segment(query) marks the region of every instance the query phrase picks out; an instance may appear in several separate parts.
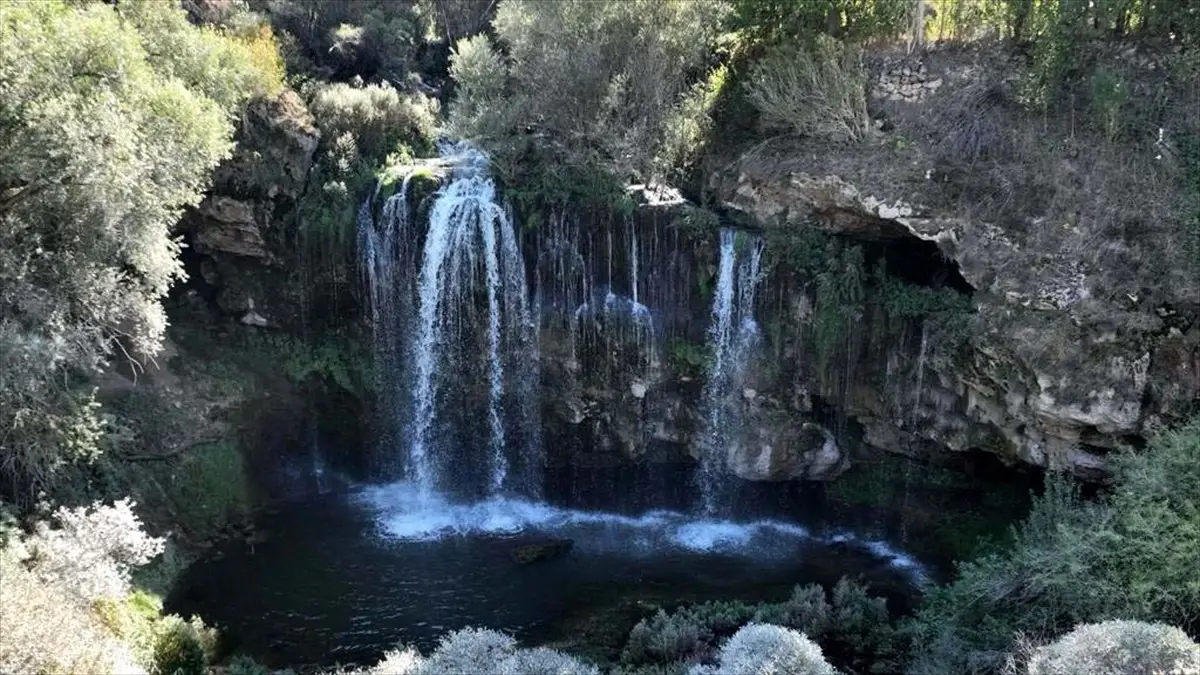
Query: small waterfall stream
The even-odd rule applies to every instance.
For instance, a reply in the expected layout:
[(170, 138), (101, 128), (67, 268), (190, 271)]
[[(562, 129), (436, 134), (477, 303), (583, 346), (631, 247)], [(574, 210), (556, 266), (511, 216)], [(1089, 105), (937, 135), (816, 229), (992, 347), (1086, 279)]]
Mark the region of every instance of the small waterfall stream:
[(764, 242), (755, 235), (746, 250), (738, 251), (739, 234), (729, 228), (720, 232), (720, 254), (708, 342), (711, 352), (711, 363), (703, 395), (704, 429), (701, 439), (701, 463), (698, 478), (704, 511), (708, 514), (716, 514), (721, 506), (723, 487), (727, 480), (727, 455), (740, 430), (743, 407), (742, 394), (748, 364), (759, 341), (759, 330), (754, 318), (755, 295), (761, 278), (760, 268)]

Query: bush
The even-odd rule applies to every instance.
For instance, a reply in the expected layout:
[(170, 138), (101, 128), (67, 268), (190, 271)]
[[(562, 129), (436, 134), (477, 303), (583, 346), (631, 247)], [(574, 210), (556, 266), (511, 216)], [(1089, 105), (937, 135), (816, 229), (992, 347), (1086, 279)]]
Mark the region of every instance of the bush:
[(457, 675), (461, 673), (482, 672), (492, 672), (500, 662), (515, 654), (516, 644), (514, 639), (496, 631), (478, 628), (465, 628), (442, 637), (437, 647), (420, 669), (421, 675)]
[(71, 509), (60, 508), (52, 514), (59, 527), (53, 529), (44, 521), (38, 524), (33, 535), (24, 540), (23, 545), (29, 553), (31, 570), (48, 583), (54, 583), (72, 592), (84, 601), (89, 602), (104, 598), (121, 598), (129, 591), (129, 575), (132, 568), (146, 563), (162, 551), (163, 541), (146, 535), (142, 530), (140, 520), (131, 510), (131, 502), (122, 499), (112, 506), (96, 505)]
[(85, 603), (67, 589), (44, 580), (28, 570), (21, 562), (15, 549), (0, 549), (0, 624), (0, 673), (49, 673), (66, 675), (77, 673), (133, 672), (132, 655), (106, 631), (98, 618), (90, 613)]
[(1125, 122), (1125, 110), (1129, 97), (1128, 88), (1119, 77), (1108, 71), (1099, 71), (1093, 75), (1091, 83), (1091, 100), (1093, 113), (1104, 136), (1110, 142), (1116, 141), (1123, 133)]
[(80, 673), (85, 672), (142, 672), (138, 666), (173, 675), (181, 663), (185, 673), (204, 672), (187, 666), (196, 662), (194, 645), (210, 651), (216, 635), (197, 620), (188, 623), (177, 617), (161, 617), (161, 600), (144, 592), (129, 592), (129, 568), (143, 563), (161, 547), (161, 541), (145, 536), (127, 501), (115, 505), (56, 510), (54, 516), (60, 526), (52, 529), (43, 521), (30, 534), (16, 539), (0, 550), (0, 642), (0, 672)]
[(780, 47), (770, 50), (752, 69), (747, 86), (748, 97), (767, 123), (787, 127), (800, 134), (856, 140), (863, 138), (871, 127), (866, 108), (866, 74), (859, 49), (820, 35), (809, 48)]
[(1189, 673), (1200, 672), (1200, 646), (1179, 629), (1160, 624), (1118, 620), (1079, 626), (1052, 644), (1036, 649), (1029, 660), (1028, 675), (1075, 675), (1079, 673), (1094, 675), (1124, 675), (1128, 673)]
[(751, 624), (742, 628), (730, 638), (720, 650), (719, 663), (714, 675), (834, 675), (835, 671), (824, 658), (819, 646), (797, 631), (767, 624)]
[(500, 663), (494, 671), (500, 675), (600, 675), (600, 670), (595, 667), (581, 662), (572, 657), (547, 648), (535, 648), (526, 650), (520, 650)]
[[(620, 176), (648, 173), (663, 135), (663, 126), (693, 79), (701, 75), (726, 5), (716, 0), (670, 3), (657, 0), (540, 2), (535, 0), (513, 0), (500, 4), (493, 24), (502, 47), (493, 50), (485, 37), (459, 42), (455, 48), (456, 83), (462, 84), (451, 109), (452, 126), (459, 135), (478, 142), (494, 156), (503, 175), (506, 166), (515, 170), (528, 142), (526, 134), (533, 130), (537, 143), (563, 152), (565, 164), (579, 166), (596, 160)], [(508, 56), (502, 62), (496, 51)]]
[(382, 661), (367, 671), (363, 675), (461, 675), (467, 673), (495, 673), (499, 675), (599, 675), (599, 669), (547, 648), (520, 649), (512, 638), (496, 631), (478, 628), (467, 628), (444, 635), (434, 651), (426, 660), (414, 649), (400, 648), (386, 653)]
[(188, 622), (178, 617), (172, 616), (165, 619), (158, 628), (153, 650), (153, 661), (150, 675), (205, 675), (208, 661), (208, 653), (212, 651), (215, 641), (215, 633), (206, 627), (198, 619)]
[(419, 672), (424, 662), (419, 652), (410, 648), (399, 648), (385, 653), (383, 659), (370, 670), (371, 675), (414, 675)]
[(1200, 420), (1154, 438), (1145, 451), (1115, 457), (1113, 494), (1101, 501), (1089, 504), (1080, 499), (1077, 487), (1060, 477), (1049, 477), (1045, 493), (1035, 501), (1028, 519), (1014, 530), (1012, 549), (963, 564), (953, 584), (931, 591), (909, 630), (914, 645), (913, 673), (987, 672), (998, 669), (1013, 649), (1014, 636), (1020, 632), (1037, 638), (1060, 633), (1077, 624), (1122, 616), (1189, 627), (1200, 621), (1200, 589), (1195, 572), (1195, 561), (1200, 559), (1200, 510), (1196, 501), (1200, 485)]
[(686, 170), (693, 166), (709, 143), (714, 130), (713, 115), (717, 105), (728, 85), (731, 75), (728, 67), (723, 65), (713, 69), (704, 80), (695, 84), (679, 98), (679, 102), (663, 123), (663, 136), (656, 159), (658, 174), (668, 176), (676, 169)]
[(871, 597), (859, 583), (842, 579), (829, 595), (820, 585), (796, 586), (790, 597), (782, 602), (753, 604), (717, 601), (682, 607), (671, 613), (661, 611), (639, 622), (631, 631), (621, 656), (622, 666), (631, 669), (649, 666), (669, 666), (676, 663), (704, 659), (715, 650), (718, 643), (750, 622), (773, 624), (796, 630), (824, 643), (842, 661), (857, 672), (888, 672), (895, 669), (896, 637), (883, 599)]
[[(254, 659), (243, 655), (239, 655), (231, 660), (226, 670), (226, 675), (271, 675), (272, 670), (254, 660)], [(390, 668), (386, 670), (380, 670), (380, 675), (390, 674), (401, 675), (406, 675), (410, 671), (405, 671)], [(388, 655), (385, 654), (385, 662), (386, 664)]]
[(355, 143), (360, 155), (369, 162), (377, 163), (403, 145), (418, 153), (431, 151), (437, 123), (437, 102), (421, 94), (403, 94), (386, 83), (361, 87), (338, 83), (317, 86), (310, 97), (309, 108), (327, 144), (348, 134)]

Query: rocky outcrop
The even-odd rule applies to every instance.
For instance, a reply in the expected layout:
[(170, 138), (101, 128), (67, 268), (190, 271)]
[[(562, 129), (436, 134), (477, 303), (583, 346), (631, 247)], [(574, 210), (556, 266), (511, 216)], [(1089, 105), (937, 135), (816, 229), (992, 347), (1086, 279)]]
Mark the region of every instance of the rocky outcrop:
[[(1119, 271), (1096, 266), (1081, 249), (1067, 244), (1054, 251), (1040, 250), (1009, 227), (961, 215), (954, 208), (930, 206), (918, 193), (906, 195), (864, 189), (835, 174), (821, 172), (821, 160), (782, 159), (774, 166), (758, 157), (713, 177), (711, 185), (725, 207), (745, 214), (767, 229), (816, 228), (853, 241), (890, 245), (933, 246), (970, 287), (976, 314), (965, 359), (923, 362), (919, 389), (901, 406), (883, 384), (855, 387), (842, 398), (847, 413), (862, 425), (868, 443), (899, 452), (981, 449), (1038, 466), (1063, 466), (1092, 479), (1105, 475), (1104, 453), (1144, 437), (1156, 424), (1181, 418), (1200, 398), (1200, 329), (1194, 283), (1160, 294), (1158, 305), (1140, 301), (1137, 293), (1114, 293)], [(1068, 220), (1068, 238), (1085, 234)]]
[(249, 326), (296, 326), (302, 301), (298, 265), (288, 265), (288, 257), (292, 255), (296, 206), (303, 192), (320, 136), (311, 117), (296, 92), (287, 89), (275, 97), (251, 102), (236, 135), (237, 147), (232, 157), (218, 166), (211, 191), (201, 204), (185, 216), (182, 227), (192, 248), (203, 281), (214, 289), (218, 307)]
[(732, 473), (743, 479), (757, 481), (806, 480), (830, 480), (851, 466), (848, 458), (839, 447), (833, 435), (821, 426), (810, 422), (802, 422), (794, 416), (785, 412), (778, 412), (770, 416), (756, 415), (746, 425), (747, 432), (728, 448), (727, 464)]

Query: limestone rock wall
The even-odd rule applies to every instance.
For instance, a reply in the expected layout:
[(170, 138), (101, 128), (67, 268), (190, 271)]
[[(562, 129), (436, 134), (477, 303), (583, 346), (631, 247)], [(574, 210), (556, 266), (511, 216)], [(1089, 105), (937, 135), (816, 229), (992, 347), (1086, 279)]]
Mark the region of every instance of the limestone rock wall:
[[(1135, 298), (1123, 305), (1100, 299), (1098, 289), (1115, 282), (1104, 269), (1089, 268), (1084, 258), (1028, 248), (999, 226), (897, 199), (892, 194), (868, 194), (835, 174), (765, 168), (760, 162), (744, 164), (712, 181), (725, 207), (746, 215), (763, 228), (815, 228), (856, 241), (894, 241), (906, 238), (934, 243), (945, 260), (952, 261), (972, 288), (975, 313), (967, 356), (952, 363), (931, 361), (920, 385), (911, 408), (897, 410), (885, 385), (864, 381), (843, 398), (846, 413), (864, 427), (866, 442), (897, 453), (984, 450), (1037, 466), (1066, 467), (1085, 477), (1103, 478), (1107, 451), (1135, 445), (1158, 425), (1180, 420), (1200, 399), (1200, 327), (1186, 287), (1174, 305), (1138, 306)], [(1193, 308), (1186, 316), (1171, 306)]]
[(300, 266), (288, 259), (295, 255), (295, 208), (303, 193), (320, 135), (298, 94), (287, 89), (275, 97), (251, 102), (237, 134), (235, 154), (218, 167), (210, 193), (198, 207), (186, 214), (181, 227), (192, 248), (193, 261), (199, 256), (198, 274), (208, 286), (216, 290), (216, 301), (221, 310), (248, 325), (299, 327), (303, 288), (299, 280)]

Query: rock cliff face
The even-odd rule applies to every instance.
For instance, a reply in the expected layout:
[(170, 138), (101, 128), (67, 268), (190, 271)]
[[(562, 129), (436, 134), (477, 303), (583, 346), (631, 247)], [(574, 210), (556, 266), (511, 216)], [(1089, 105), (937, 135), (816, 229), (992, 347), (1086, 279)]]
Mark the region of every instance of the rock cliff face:
[[(717, 269), (719, 220), (672, 193), (639, 186), (630, 189), (639, 205), (631, 217), (557, 217), (526, 244), (526, 264), (534, 267), (536, 305), (541, 308), (540, 334), (544, 436), (552, 464), (601, 465), (632, 461), (695, 461), (711, 429), (704, 388), (713, 356), (708, 342)], [(814, 415), (809, 396), (797, 393), (781, 375), (787, 366), (772, 359), (768, 349), (755, 349), (742, 387), (722, 403), (728, 414), (720, 435), (729, 439), (726, 467), (746, 480), (832, 479), (848, 467), (848, 454)]]
[(252, 102), (237, 133), (235, 154), (217, 169), (212, 189), (204, 201), (184, 218), (182, 228), (194, 253), (192, 260), (204, 282), (216, 291), (216, 301), (221, 310), (249, 325), (297, 327), (302, 303), (299, 265), (288, 263), (295, 250), (294, 209), (304, 190), (320, 135), (298, 94), (288, 89), (274, 98)]
[[(1200, 396), (1200, 275), (1156, 262), (1155, 248), (1102, 234), (1097, 213), (1114, 208), (1102, 199), (1087, 210), (1046, 198), (1035, 183), (1026, 187), (1026, 210), (991, 214), (966, 199), (947, 199), (957, 184), (926, 154), (897, 158), (884, 140), (847, 149), (787, 140), (757, 148), (710, 177), (704, 191), (717, 210), (699, 209), (668, 189), (631, 187), (637, 206), (631, 214), (556, 214), (522, 235), (522, 248), (539, 324), (543, 434), (551, 463), (592, 465), (634, 461), (693, 461), (713, 430), (705, 386), (713, 356), (710, 340), (721, 228), (765, 241), (761, 284), (752, 311), (757, 333), (742, 382), (721, 402), (729, 471), (747, 480), (828, 480), (847, 469), (859, 445), (915, 456), (985, 450), (1007, 461), (1070, 469), (1091, 479), (1105, 476), (1105, 453), (1140, 443), (1155, 427), (1187, 416)], [(238, 153), (220, 168), (211, 195), (184, 220), (196, 273), (204, 278), (222, 311), (249, 325), (300, 329), (304, 289), (293, 224), (319, 137), (300, 100), (291, 92), (253, 105), (239, 133)], [(895, 281), (925, 304), (937, 293), (960, 310), (915, 309), (888, 295)], [(1070, 156), (1052, 171), (1058, 184), (1083, 171)]]
[(953, 208), (928, 207), (920, 190), (865, 190), (824, 169), (824, 161), (793, 155), (745, 160), (711, 180), (723, 207), (744, 214), (766, 230), (815, 228), (850, 240), (892, 246), (930, 242), (971, 288), (975, 315), (965, 355), (951, 362), (930, 360), (915, 396), (918, 403), (898, 415), (885, 388), (859, 385), (844, 399), (845, 413), (863, 426), (867, 443), (899, 452), (982, 449), (1038, 466), (1066, 467), (1086, 477), (1103, 477), (1105, 452), (1137, 443), (1156, 424), (1180, 419), (1200, 397), (1200, 328), (1195, 283), (1183, 280), (1172, 288), (1157, 288), (1154, 299), (1122, 279), (1124, 271), (1095, 266), (1083, 247), (1045, 251), (1009, 228), (957, 214)]

